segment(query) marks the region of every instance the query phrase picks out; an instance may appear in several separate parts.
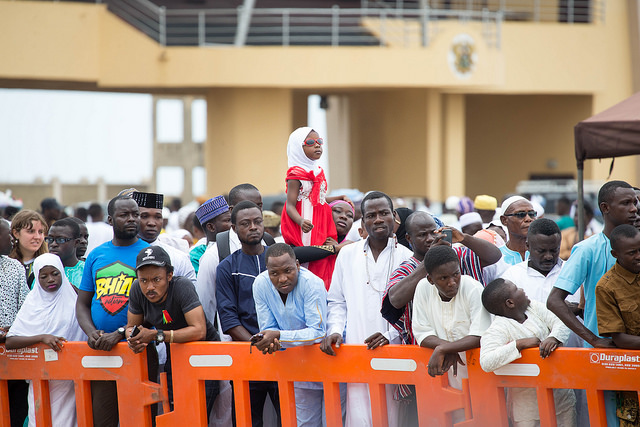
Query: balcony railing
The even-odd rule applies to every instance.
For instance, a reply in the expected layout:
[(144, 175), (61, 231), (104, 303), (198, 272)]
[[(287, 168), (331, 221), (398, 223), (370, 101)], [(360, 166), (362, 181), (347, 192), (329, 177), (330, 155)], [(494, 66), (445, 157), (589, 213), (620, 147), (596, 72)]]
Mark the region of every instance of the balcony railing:
[(488, 45), (497, 48), (501, 46), (501, 28), (503, 21), (562, 22), (569, 24), (603, 22), (605, 15), (604, 0), (560, 0), (556, 3), (538, 0), (362, 0), (360, 8), (342, 8), (335, 6), (328, 8), (252, 8), (170, 9), (155, 4), (148, 0), (95, 0), (106, 3), (112, 12), (162, 45), (220, 46), (269, 45), (292, 46), (300, 45), (335, 46), (427, 46), (438, 32), (439, 24), (447, 21), (458, 20), (478, 27)]

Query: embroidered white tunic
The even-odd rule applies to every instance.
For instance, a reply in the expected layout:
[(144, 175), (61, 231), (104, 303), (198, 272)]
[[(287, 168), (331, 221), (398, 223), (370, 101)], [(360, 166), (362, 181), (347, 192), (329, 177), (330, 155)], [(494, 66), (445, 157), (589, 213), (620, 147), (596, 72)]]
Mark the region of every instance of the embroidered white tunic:
[[(338, 255), (328, 295), (328, 335), (335, 333), (342, 335), (345, 331), (345, 343), (354, 344), (364, 344), (365, 339), (377, 332), (381, 332), (392, 343), (401, 343), (397, 331), (381, 316), (380, 309), (386, 285), (391, 274), (400, 264), (411, 256), (412, 252), (405, 247), (396, 243), (395, 238), (390, 238), (386, 247), (375, 261), (368, 244), (369, 239), (363, 240), (343, 248)], [(372, 425), (370, 401), (367, 385), (350, 383), (347, 389), (347, 406), (346, 423), (347, 427)], [(387, 406), (389, 426), (397, 426), (397, 417), (398, 403), (392, 399), (395, 385), (387, 385)]]

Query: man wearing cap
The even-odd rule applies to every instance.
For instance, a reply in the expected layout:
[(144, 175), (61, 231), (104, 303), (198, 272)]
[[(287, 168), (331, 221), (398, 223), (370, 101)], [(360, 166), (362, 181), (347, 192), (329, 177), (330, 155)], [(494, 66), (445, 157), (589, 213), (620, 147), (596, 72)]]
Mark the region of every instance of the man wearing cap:
[[(228, 255), (232, 254), (241, 248), (241, 243), (236, 232), (232, 227), (225, 232), (216, 234), (216, 243), (210, 245), (200, 259), (200, 267), (196, 284), (196, 289), (201, 299), (205, 312), (209, 318), (215, 318), (217, 306), (216, 299), (216, 285), (217, 267), (225, 256), (220, 256), (221, 251), (226, 251)], [(262, 198), (260, 193), (256, 187), (248, 183), (238, 185), (231, 189), (229, 193), (229, 212), (236, 205), (243, 201), (251, 201), (262, 211)], [(266, 247), (274, 243), (273, 238), (265, 233), (262, 242)]]
[[(162, 247), (154, 245), (143, 249), (138, 253), (136, 261), (136, 279), (131, 286), (126, 332), (130, 349), (135, 353), (140, 353), (150, 344), (164, 342), (167, 346), (167, 362), (164, 366), (167, 373), (170, 404), (173, 408), (173, 397), (171, 367), (171, 344), (195, 341), (219, 341), (218, 333), (206, 317), (193, 284), (186, 278), (174, 275), (170, 256)], [(205, 381), (207, 404), (207, 414), (209, 414), (218, 391), (218, 381)], [(135, 337), (131, 337), (134, 326), (138, 326), (139, 331)], [(156, 329), (142, 327), (143, 324)]]
[(508, 234), (508, 243), (500, 248), (503, 254), (503, 260), (510, 265), (515, 265), (528, 259), (529, 255), (526, 245), (527, 234), (529, 226), (537, 217), (537, 213), (534, 209), (530, 201), (521, 196), (513, 196), (506, 199), (501, 206), (501, 210), (502, 214), (500, 218), (502, 224), (507, 228)]
[[(98, 350), (109, 351), (124, 337), (129, 299), (130, 287), (136, 277), (135, 269), (137, 254), (149, 245), (138, 237), (140, 222), (140, 213), (137, 203), (128, 196), (117, 196), (108, 203), (108, 221), (113, 226), (114, 238), (94, 249), (87, 258), (79, 291), (76, 307), (76, 314), (79, 324), (87, 335), (89, 348)], [(116, 427), (119, 421), (116, 383), (112, 381), (92, 381), (93, 422), (96, 427), (108, 426)]]
[(488, 195), (477, 195), (474, 201), (474, 205), (475, 211), (482, 217), (483, 228), (486, 228), (493, 219), (497, 208), (497, 200), (495, 197)]
[(229, 230), (231, 226), (229, 207), (224, 197), (220, 195), (210, 199), (205, 202), (196, 210), (195, 214), (205, 233), (205, 237), (197, 242), (190, 252), (190, 256), (191, 262), (197, 275), (199, 273), (200, 259), (210, 245), (216, 241), (216, 237), (218, 233)]
[(175, 275), (185, 277), (190, 280), (195, 284), (196, 278), (196, 274), (188, 256), (185, 253), (158, 239), (160, 233), (162, 228), (162, 222), (163, 194), (149, 193), (134, 191), (131, 196), (135, 200), (139, 207), (140, 213), (140, 228), (138, 236), (147, 243), (162, 247), (170, 255)]
[(470, 212), (460, 216), (459, 221), (462, 233), (467, 234), (472, 236), (483, 228), (482, 219), (479, 213), (475, 212)]

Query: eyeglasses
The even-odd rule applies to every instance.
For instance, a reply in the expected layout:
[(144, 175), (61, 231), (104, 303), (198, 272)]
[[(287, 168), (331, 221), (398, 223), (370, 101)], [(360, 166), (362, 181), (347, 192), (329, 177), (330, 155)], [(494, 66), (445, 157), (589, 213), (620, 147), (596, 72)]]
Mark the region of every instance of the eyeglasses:
[(314, 146), (317, 142), (317, 144), (322, 146), (323, 144), (323, 140), (324, 139), (320, 138), (317, 139), (309, 138), (304, 141), (304, 144), (310, 147)]
[(534, 219), (537, 217), (537, 213), (534, 209), (529, 211), (524, 212), (518, 212), (510, 214), (504, 214), (504, 216), (508, 217), (512, 216), (522, 220), (523, 219), (524, 219), (528, 214), (530, 218)]
[(73, 240), (73, 238), (69, 238), (59, 237), (55, 238), (46, 236), (44, 239), (47, 244), (51, 244), (55, 241), (58, 245), (63, 244)]

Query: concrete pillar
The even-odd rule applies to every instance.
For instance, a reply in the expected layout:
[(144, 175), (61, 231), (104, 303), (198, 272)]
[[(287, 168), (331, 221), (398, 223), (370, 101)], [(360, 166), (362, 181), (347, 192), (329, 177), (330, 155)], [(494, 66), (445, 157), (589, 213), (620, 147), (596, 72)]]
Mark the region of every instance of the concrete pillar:
[(329, 163), (331, 171), (331, 176), (330, 189), (347, 188), (351, 188), (352, 183), (351, 176), (351, 152), (350, 129), (349, 100), (347, 96), (336, 96), (328, 96), (328, 103), (329, 107), (326, 111), (327, 115), (327, 144), (330, 145), (329, 156)]
[(426, 196), (433, 200), (444, 200), (443, 195), (443, 189), (442, 174), (443, 170), (442, 161), (443, 156), (442, 143), (443, 134), (442, 127), (442, 95), (438, 90), (431, 89), (426, 92), (426, 157), (425, 162)]
[(242, 183), (252, 183), (264, 194), (282, 193), (285, 188), (285, 176), (287, 167), (286, 146), (288, 136), (294, 128), (292, 123), (293, 113), (292, 91), (287, 89), (212, 89), (207, 94), (207, 141), (204, 152), (204, 163), (207, 170), (207, 195), (227, 193), (233, 186)]
[[(193, 200), (193, 169), (198, 166), (203, 166), (203, 144), (194, 142), (192, 133), (192, 104), (196, 97), (192, 96), (165, 96), (160, 96), (154, 97), (153, 108), (153, 176), (149, 191), (159, 191), (156, 187), (157, 179), (157, 169), (160, 167), (178, 167), (182, 168), (183, 174), (183, 191), (179, 196), (186, 202)], [(159, 142), (157, 133), (158, 113), (158, 102), (163, 99), (177, 99), (181, 101), (183, 105), (182, 112), (183, 129), (182, 140), (175, 142)]]
[(461, 94), (447, 94), (445, 98), (444, 151), (444, 160), (445, 170), (442, 176), (444, 181), (444, 198), (454, 195), (459, 196), (465, 195), (465, 161), (466, 157), (465, 146), (465, 125), (466, 121), (465, 112), (465, 97)]

